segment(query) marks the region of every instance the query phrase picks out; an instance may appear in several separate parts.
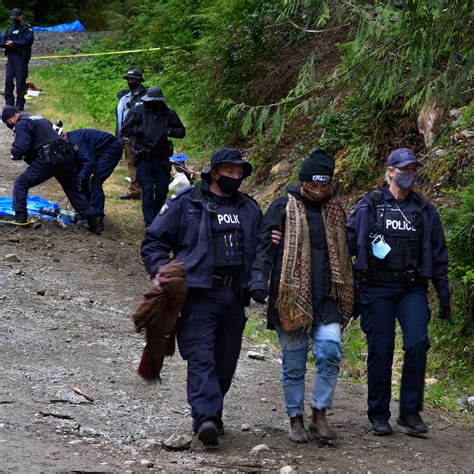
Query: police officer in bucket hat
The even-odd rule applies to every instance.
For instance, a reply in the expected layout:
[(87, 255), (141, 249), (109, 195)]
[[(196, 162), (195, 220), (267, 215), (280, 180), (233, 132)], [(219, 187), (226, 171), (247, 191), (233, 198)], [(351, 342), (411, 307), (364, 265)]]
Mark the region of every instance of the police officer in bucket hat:
[(159, 266), (169, 262), (171, 253), (175, 260), (183, 263), (187, 270), (188, 294), (178, 322), (177, 337), (180, 353), (187, 362), (187, 395), (192, 411), (193, 429), (204, 446), (216, 446), (224, 428), (222, 417), (224, 398), (231, 385), (240, 352), (242, 336), (246, 321), (244, 308), (249, 302), (248, 290), (251, 266), (254, 259), (261, 213), (258, 204), (249, 196), (239, 191), (240, 184), (252, 173), (252, 165), (244, 160), (237, 149), (225, 148), (213, 153), (210, 166), (201, 173), (202, 180), (195, 185), (180, 191), (167, 201), (145, 234), (141, 249), (144, 265), (158, 287), (160, 283)]
[(407, 148), (399, 148), (388, 156), (385, 179), (388, 186), (368, 193), (358, 203), (348, 219), (347, 232), (350, 250), (355, 259), (355, 269), (360, 288), (360, 298), (362, 307), (361, 326), (366, 335), (368, 346), (368, 416), (374, 435), (390, 435), (394, 432), (389, 422), (390, 416), (391, 383), (396, 321), (400, 324), (403, 336), (404, 357), (400, 391), (400, 405), (397, 423), (413, 435), (423, 435), (429, 431), (420, 414), (423, 406), (424, 386), (427, 352), (430, 346), (427, 327), (430, 319), (430, 311), (428, 307), (428, 280), (432, 281), (438, 295), (440, 306), (439, 318), (450, 319), (450, 293), (448, 283), (448, 254), (440, 218), (434, 206), (424, 197), (413, 189), (417, 176), (417, 170), (421, 165), (413, 151)]

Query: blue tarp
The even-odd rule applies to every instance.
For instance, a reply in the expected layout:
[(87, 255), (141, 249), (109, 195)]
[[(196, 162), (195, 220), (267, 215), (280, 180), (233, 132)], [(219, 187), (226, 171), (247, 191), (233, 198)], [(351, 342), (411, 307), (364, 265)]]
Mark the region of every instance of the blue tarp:
[(35, 31), (40, 31), (63, 32), (83, 32), (87, 31), (80, 21), (76, 19), (76, 21), (48, 27), (41, 27), (37, 26), (31, 27)]
[[(60, 211), (60, 206), (56, 203), (37, 196), (28, 196), (27, 201), (28, 216), (40, 216), (41, 219), (49, 220), (58, 218), (64, 222), (72, 223), (76, 220), (73, 211)], [(12, 207), (12, 197), (8, 196), (4, 197), (0, 196), (0, 216), (14, 216), (15, 213)]]

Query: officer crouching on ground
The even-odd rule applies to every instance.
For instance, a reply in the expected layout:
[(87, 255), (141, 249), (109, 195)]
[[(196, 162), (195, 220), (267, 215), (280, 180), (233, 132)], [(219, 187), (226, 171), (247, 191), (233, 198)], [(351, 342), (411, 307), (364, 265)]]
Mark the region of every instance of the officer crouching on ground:
[(121, 132), (122, 137), (127, 137), (133, 144), (132, 149), (137, 170), (137, 180), (141, 188), (142, 196), (142, 208), (146, 228), (148, 228), (166, 200), (170, 178), (171, 166), (169, 159), (173, 153), (173, 145), (168, 137), (184, 138), (186, 130), (177, 113), (166, 105), (162, 90), (158, 87), (152, 85), (141, 99), (142, 104), (134, 106), (128, 113), (122, 127)]
[(119, 141), (111, 134), (104, 131), (93, 129), (76, 129), (63, 134), (63, 138), (73, 145), (75, 150), (76, 163), (81, 186), (81, 191), (87, 199), (92, 212), (97, 216), (98, 226), (101, 231), (104, 231), (105, 203), (105, 197), (103, 189), (103, 184), (111, 175), (120, 160), (122, 153), (122, 147)]
[(11, 129), (15, 129), (15, 136), (11, 152), (13, 160), (24, 160), (29, 166), (23, 173), (16, 178), (13, 187), (13, 208), (15, 212), (15, 219), (17, 223), (27, 223), (27, 197), (29, 189), (42, 183), (53, 176), (58, 180), (72, 205), (82, 218), (87, 220), (91, 232), (100, 233), (97, 222), (97, 218), (93, 214), (84, 195), (80, 192), (77, 171), (73, 162), (73, 152), (71, 144), (63, 141), (58, 135), (49, 121), (40, 115), (20, 114), (18, 108), (13, 106), (5, 106), (2, 112), (2, 121)]
[(258, 205), (252, 198), (238, 191), (241, 182), (251, 174), (252, 166), (244, 160), (237, 149), (225, 148), (214, 153), (209, 167), (202, 172), (202, 180), (194, 186), (181, 191), (174, 197), (168, 200), (147, 231), (142, 244), (142, 256), (146, 269), (154, 279), (155, 285), (159, 286), (159, 266), (170, 262), (170, 251), (176, 260), (184, 263), (187, 270), (187, 284), (189, 291), (178, 322), (177, 337), (180, 353), (188, 364), (187, 388), (188, 402), (192, 409), (193, 429), (205, 446), (218, 445), (218, 436), (223, 433), (223, 399), (230, 387), (240, 352), (242, 335), (246, 321), (244, 308), (248, 303), (248, 288), (251, 266), (254, 259), (261, 213)]
[(400, 392), (400, 411), (397, 423), (406, 428), (410, 434), (417, 435), (428, 433), (428, 428), (420, 416), (423, 404), (425, 371), (427, 352), (430, 346), (427, 327), (430, 317), (430, 311), (427, 304), (428, 280), (432, 280), (440, 301), (440, 318), (450, 319), (450, 293), (448, 283), (448, 255), (443, 231), (439, 216), (433, 205), (420, 194), (412, 190), (420, 164), (412, 150), (405, 148), (394, 150), (388, 157), (386, 176), (388, 187), (370, 192), (361, 199), (348, 219), (347, 230), (350, 251), (355, 257), (355, 268), (359, 282), (362, 307), (361, 328), (366, 334), (368, 345), (368, 415), (374, 435), (391, 435), (393, 431), (390, 425), (391, 371), (394, 350), (395, 326), (397, 318), (403, 333), (404, 359)]

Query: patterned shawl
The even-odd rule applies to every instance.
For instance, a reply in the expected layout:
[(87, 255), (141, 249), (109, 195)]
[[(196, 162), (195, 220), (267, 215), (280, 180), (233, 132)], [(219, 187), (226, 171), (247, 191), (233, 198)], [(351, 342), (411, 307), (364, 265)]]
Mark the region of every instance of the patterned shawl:
[[(279, 293), (276, 305), (283, 329), (288, 332), (301, 328), (311, 329), (313, 317), (311, 271), (311, 250), (309, 228), (307, 221), (305, 208), (303, 202), (288, 193), (288, 202), (286, 208), (285, 237)], [(347, 324), (351, 316), (353, 304), (353, 287), (352, 270), (349, 252), (347, 245), (345, 229), (345, 214), (338, 200), (331, 198), (322, 207), (322, 215), (325, 227), (331, 275), (331, 296), (337, 300), (344, 321), (343, 326)]]

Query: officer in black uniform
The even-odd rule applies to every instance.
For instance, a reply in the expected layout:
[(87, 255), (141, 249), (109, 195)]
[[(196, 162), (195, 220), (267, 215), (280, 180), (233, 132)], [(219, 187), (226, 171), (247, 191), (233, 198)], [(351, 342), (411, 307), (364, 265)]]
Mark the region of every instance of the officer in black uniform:
[(60, 138), (50, 122), (40, 115), (20, 114), (18, 108), (13, 106), (5, 106), (2, 112), (2, 120), (11, 129), (15, 129), (15, 138), (12, 145), (11, 154), (13, 160), (24, 160), (29, 166), (23, 173), (16, 178), (13, 187), (13, 208), (15, 212), (16, 223), (25, 223), (27, 219), (27, 195), (30, 188), (40, 184), (54, 176), (58, 180), (72, 205), (79, 215), (87, 220), (90, 230), (95, 233), (100, 233), (96, 217), (90, 209), (86, 198), (80, 191), (78, 174), (73, 162), (73, 149), (71, 144), (64, 141)]
[(173, 155), (173, 145), (168, 137), (181, 138), (185, 137), (185, 128), (179, 117), (175, 111), (167, 107), (162, 91), (159, 87), (151, 86), (141, 100), (144, 104), (138, 105), (129, 110), (121, 131), (122, 137), (127, 137), (133, 144), (132, 150), (137, 169), (137, 180), (141, 188), (142, 196), (142, 205), (145, 227), (149, 227), (166, 199), (170, 179), (171, 165), (168, 158)]
[(248, 288), (252, 263), (255, 257), (258, 230), (261, 214), (258, 204), (250, 197), (238, 191), (241, 181), (251, 174), (252, 166), (242, 158), (237, 149), (225, 148), (214, 153), (210, 166), (201, 175), (203, 180), (195, 186), (181, 191), (167, 201), (145, 234), (142, 246), (142, 257), (147, 270), (154, 279), (155, 285), (159, 286), (159, 266), (169, 262), (171, 252), (177, 261), (183, 262), (187, 270), (187, 284), (189, 291), (178, 322), (177, 338), (181, 355), (188, 363), (187, 387), (188, 401), (192, 408), (193, 428), (204, 445), (218, 445), (218, 435), (223, 433), (222, 413), (224, 396), (230, 388), (240, 351), (242, 335), (246, 321), (244, 306), (248, 304)]
[(31, 57), (31, 52), (34, 36), (31, 26), (25, 22), (21, 10), (17, 8), (12, 9), (11, 17), (13, 24), (5, 32), (1, 46), (5, 48), (5, 54), (8, 59), (6, 65), (5, 90), (5, 105), (15, 105), (14, 94), (14, 79), (16, 82), (16, 89), (17, 96), (16, 105), (20, 111), (24, 111), (26, 82), (28, 75), (28, 64)]
[(425, 373), (427, 352), (430, 346), (427, 327), (430, 317), (427, 294), (428, 280), (432, 280), (440, 301), (440, 318), (450, 319), (450, 293), (448, 283), (448, 255), (443, 231), (439, 216), (433, 205), (420, 194), (412, 190), (420, 164), (412, 150), (405, 148), (394, 150), (388, 157), (386, 177), (389, 186), (369, 193), (361, 199), (348, 219), (347, 231), (350, 250), (355, 259), (355, 268), (360, 286), (360, 298), (362, 306), (361, 327), (366, 334), (368, 345), (368, 416), (372, 426), (372, 432), (377, 435), (389, 435), (393, 432), (390, 425), (391, 369), (393, 358), (396, 320), (398, 319), (403, 335), (404, 360), (400, 392), (400, 413), (397, 422), (411, 434), (418, 435), (427, 433), (428, 428), (420, 416), (423, 403)]

